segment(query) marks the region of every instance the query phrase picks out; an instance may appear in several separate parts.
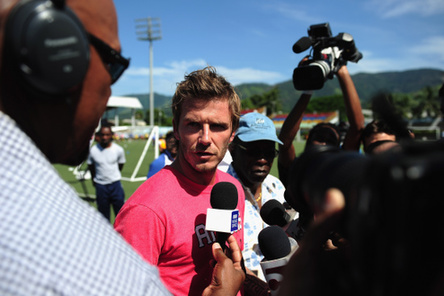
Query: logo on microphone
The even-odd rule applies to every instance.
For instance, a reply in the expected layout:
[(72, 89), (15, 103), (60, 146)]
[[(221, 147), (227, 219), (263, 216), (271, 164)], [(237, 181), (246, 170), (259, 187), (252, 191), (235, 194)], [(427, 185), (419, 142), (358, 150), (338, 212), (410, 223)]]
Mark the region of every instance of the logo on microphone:
[(214, 231), (218, 232), (231, 233), (235, 232), (239, 230), (239, 220), (240, 222), (239, 210), (226, 210), (207, 208), (206, 224), (206, 231)]
[(239, 212), (240, 211), (236, 210), (232, 212), (231, 221), (231, 232), (234, 232), (238, 230), (238, 228), (239, 222), (238, 224), (239, 216)]

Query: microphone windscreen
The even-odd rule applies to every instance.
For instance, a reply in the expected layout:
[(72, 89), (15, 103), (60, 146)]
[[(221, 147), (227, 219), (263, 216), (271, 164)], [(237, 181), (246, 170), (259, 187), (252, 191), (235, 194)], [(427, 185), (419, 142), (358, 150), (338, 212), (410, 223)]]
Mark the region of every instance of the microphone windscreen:
[(291, 252), (291, 246), (290, 241), (286, 233), (281, 227), (272, 225), (263, 229), (258, 236), (259, 247), (266, 260), (273, 260), (285, 257)]
[(293, 52), (298, 53), (300, 53), (308, 49), (312, 45), (312, 41), (310, 37), (301, 37), (293, 46)]
[(263, 221), (268, 224), (271, 225), (275, 225), (283, 227), (284, 226), (289, 223), (291, 219), (290, 215), (286, 212), (285, 207), (278, 200), (272, 199), (263, 204), (263, 205), (260, 211), (260, 215)]
[(229, 182), (219, 182), (214, 185), (211, 192), (210, 198), (210, 202), (213, 209), (220, 209), (233, 210), (236, 208), (238, 201), (238, 193), (237, 189), (235, 185)]

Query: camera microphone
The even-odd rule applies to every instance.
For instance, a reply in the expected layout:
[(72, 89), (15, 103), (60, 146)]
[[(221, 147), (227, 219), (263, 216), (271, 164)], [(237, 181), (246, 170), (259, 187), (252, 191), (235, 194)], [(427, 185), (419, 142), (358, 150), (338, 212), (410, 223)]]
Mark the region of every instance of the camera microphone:
[(217, 241), (221, 246), (223, 250), (226, 248), (225, 242), (230, 234), (238, 230), (239, 230), (239, 210), (235, 209), (238, 203), (238, 192), (236, 186), (229, 182), (219, 182), (214, 185), (211, 192), (210, 199), (211, 208), (207, 209), (206, 224), (206, 231), (216, 231)]
[(312, 39), (309, 37), (305, 37), (307, 36), (300, 38), (293, 46), (293, 52), (298, 53), (300, 53), (308, 49), (312, 46)]

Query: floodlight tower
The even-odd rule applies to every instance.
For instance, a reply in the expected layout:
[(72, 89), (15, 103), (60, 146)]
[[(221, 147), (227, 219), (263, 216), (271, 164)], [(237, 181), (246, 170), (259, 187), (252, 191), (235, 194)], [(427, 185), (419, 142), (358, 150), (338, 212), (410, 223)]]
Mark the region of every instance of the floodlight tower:
[(139, 36), (137, 40), (145, 41), (149, 41), (149, 52), (150, 74), (150, 126), (154, 128), (154, 103), (153, 80), (153, 52), (152, 41), (161, 39), (161, 31), (160, 18), (153, 18), (149, 17), (142, 19), (136, 19), (136, 34)]

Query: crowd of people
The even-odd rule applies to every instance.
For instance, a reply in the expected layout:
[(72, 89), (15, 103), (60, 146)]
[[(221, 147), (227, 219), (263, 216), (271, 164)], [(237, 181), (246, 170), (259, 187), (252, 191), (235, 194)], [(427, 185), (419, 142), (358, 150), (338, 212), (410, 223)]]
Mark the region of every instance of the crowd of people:
[[(172, 295), (164, 284), (157, 267), (145, 261), (112, 227), (100, 213), (81, 200), (69, 185), (62, 180), (51, 163), (77, 165), (86, 159), (89, 152), (89, 142), (104, 111), (111, 93), (111, 84), (116, 81), (129, 65), (129, 60), (120, 54), (115, 6), (111, 0), (88, 1), (84, 0), (50, 1), (46, 0), (25, 1), (15, 0), (0, 0), (0, 133), (0, 193), (2, 222), (0, 226), (0, 295)], [(241, 266), (241, 254), (237, 241), (231, 235), (227, 240), (232, 254), (229, 260), (218, 243), (206, 244), (204, 273), (205, 280), (199, 284), (201, 295), (234, 295), (239, 291), (245, 276)], [(226, 130), (220, 138), (220, 145), (217, 155), (193, 155), (199, 158), (213, 158), (211, 164), (216, 166), (218, 157), (227, 149), (225, 145), (235, 127), (230, 120), (225, 120)], [(53, 49), (25, 50), (40, 40), (75, 40), (75, 42), (64, 42), (58, 52)], [(188, 128), (193, 128), (192, 117), (186, 117)], [(184, 104), (181, 114), (187, 114), (188, 105)], [(191, 144), (184, 139), (182, 146)], [(222, 100), (214, 104), (228, 104)], [(31, 25), (33, 34), (28, 35)]]
[[(111, 87), (129, 65), (129, 60), (121, 55), (115, 8), (111, 0), (31, 0), (0, 0), (0, 199), (2, 203), (0, 230), (0, 295), (277, 295), (319, 295), (327, 293), (347, 295), (390, 295), (403, 294), (440, 295), (444, 290), (444, 258), (440, 249), (444, 242), (439, 230), (443, 221), (439, 212), (444, 204), (437, 196), (444, 165), (441, 140), (427, 146), (417, 145), (412, 132), (391, 124), (392, 118), (381, 116), (365, 126), (358, 94), (345, 63), (334, 73), (340, 83), (349, 124), (343, 138), (337, 125), (322, 122), (310, 130), (303, 153), (296, 156), (294, 141), (313, 91), (302, 92), (278, 134), (272, 120), (263, 114), (252, 112), (241, 116), (241, 101), (232, 84), (210, 66), (191, 72), (178, 84), (172, 99), (173, 130), (167, 134), (165, 151), (150, 166), (146, 181), (126, 200), (120, 179), (125, 159), (124, 149), (112, 141), (113, 129), (103, 121), (96, 134), (96, 144), (90, 147), (88, 142), (105, 110)], [(289, 224), (297, 223), (296, 250), (285, 268), (280, 286), (268, 282), (260, 263), (265, 261), (258, 240), (260, 233), (269, 226), (261, 218), (261, 209), (269, 200), (284, 205)], [(207, 210), (214, 206), (213, 198), (217, 183), (233, 183), (235, 190), (236, 230), (225, 234), (206, 229)], [(77, 165), (86, 159), (91, 172), (98, 205), (96, 210), (81, 200), (67, 183), (59, 177), (52, 164)], [(302, 182), (312, 171), (326, 163), (329, 168), (316, 183), (329, 183), (329, 188), (311, 191)], [(64, 44), (59, 53), (48, 49), (30, 50), (38, 40), (51, 39), (63, 40), (73, 37), (77, 42)], [(359, 181), (349, 190), (341, 189), (337, 180), (354, 175)], [(333, 161), (343, 155), (350, 160), (352, 171), (345, 174), (341, 164)], [(273, 176), (270, 171), (277, 156), (278, 176)], [(109, 223), (111, 206), (116, 216), (114, 224)], [(25, 35), (31, 23), (35, 36)], [(439, 95), (444, 103), (444, 83)], [(46, 61), (43, 66), (29, 61)], [(228, 207), (221, 211), (235, 210)]]

